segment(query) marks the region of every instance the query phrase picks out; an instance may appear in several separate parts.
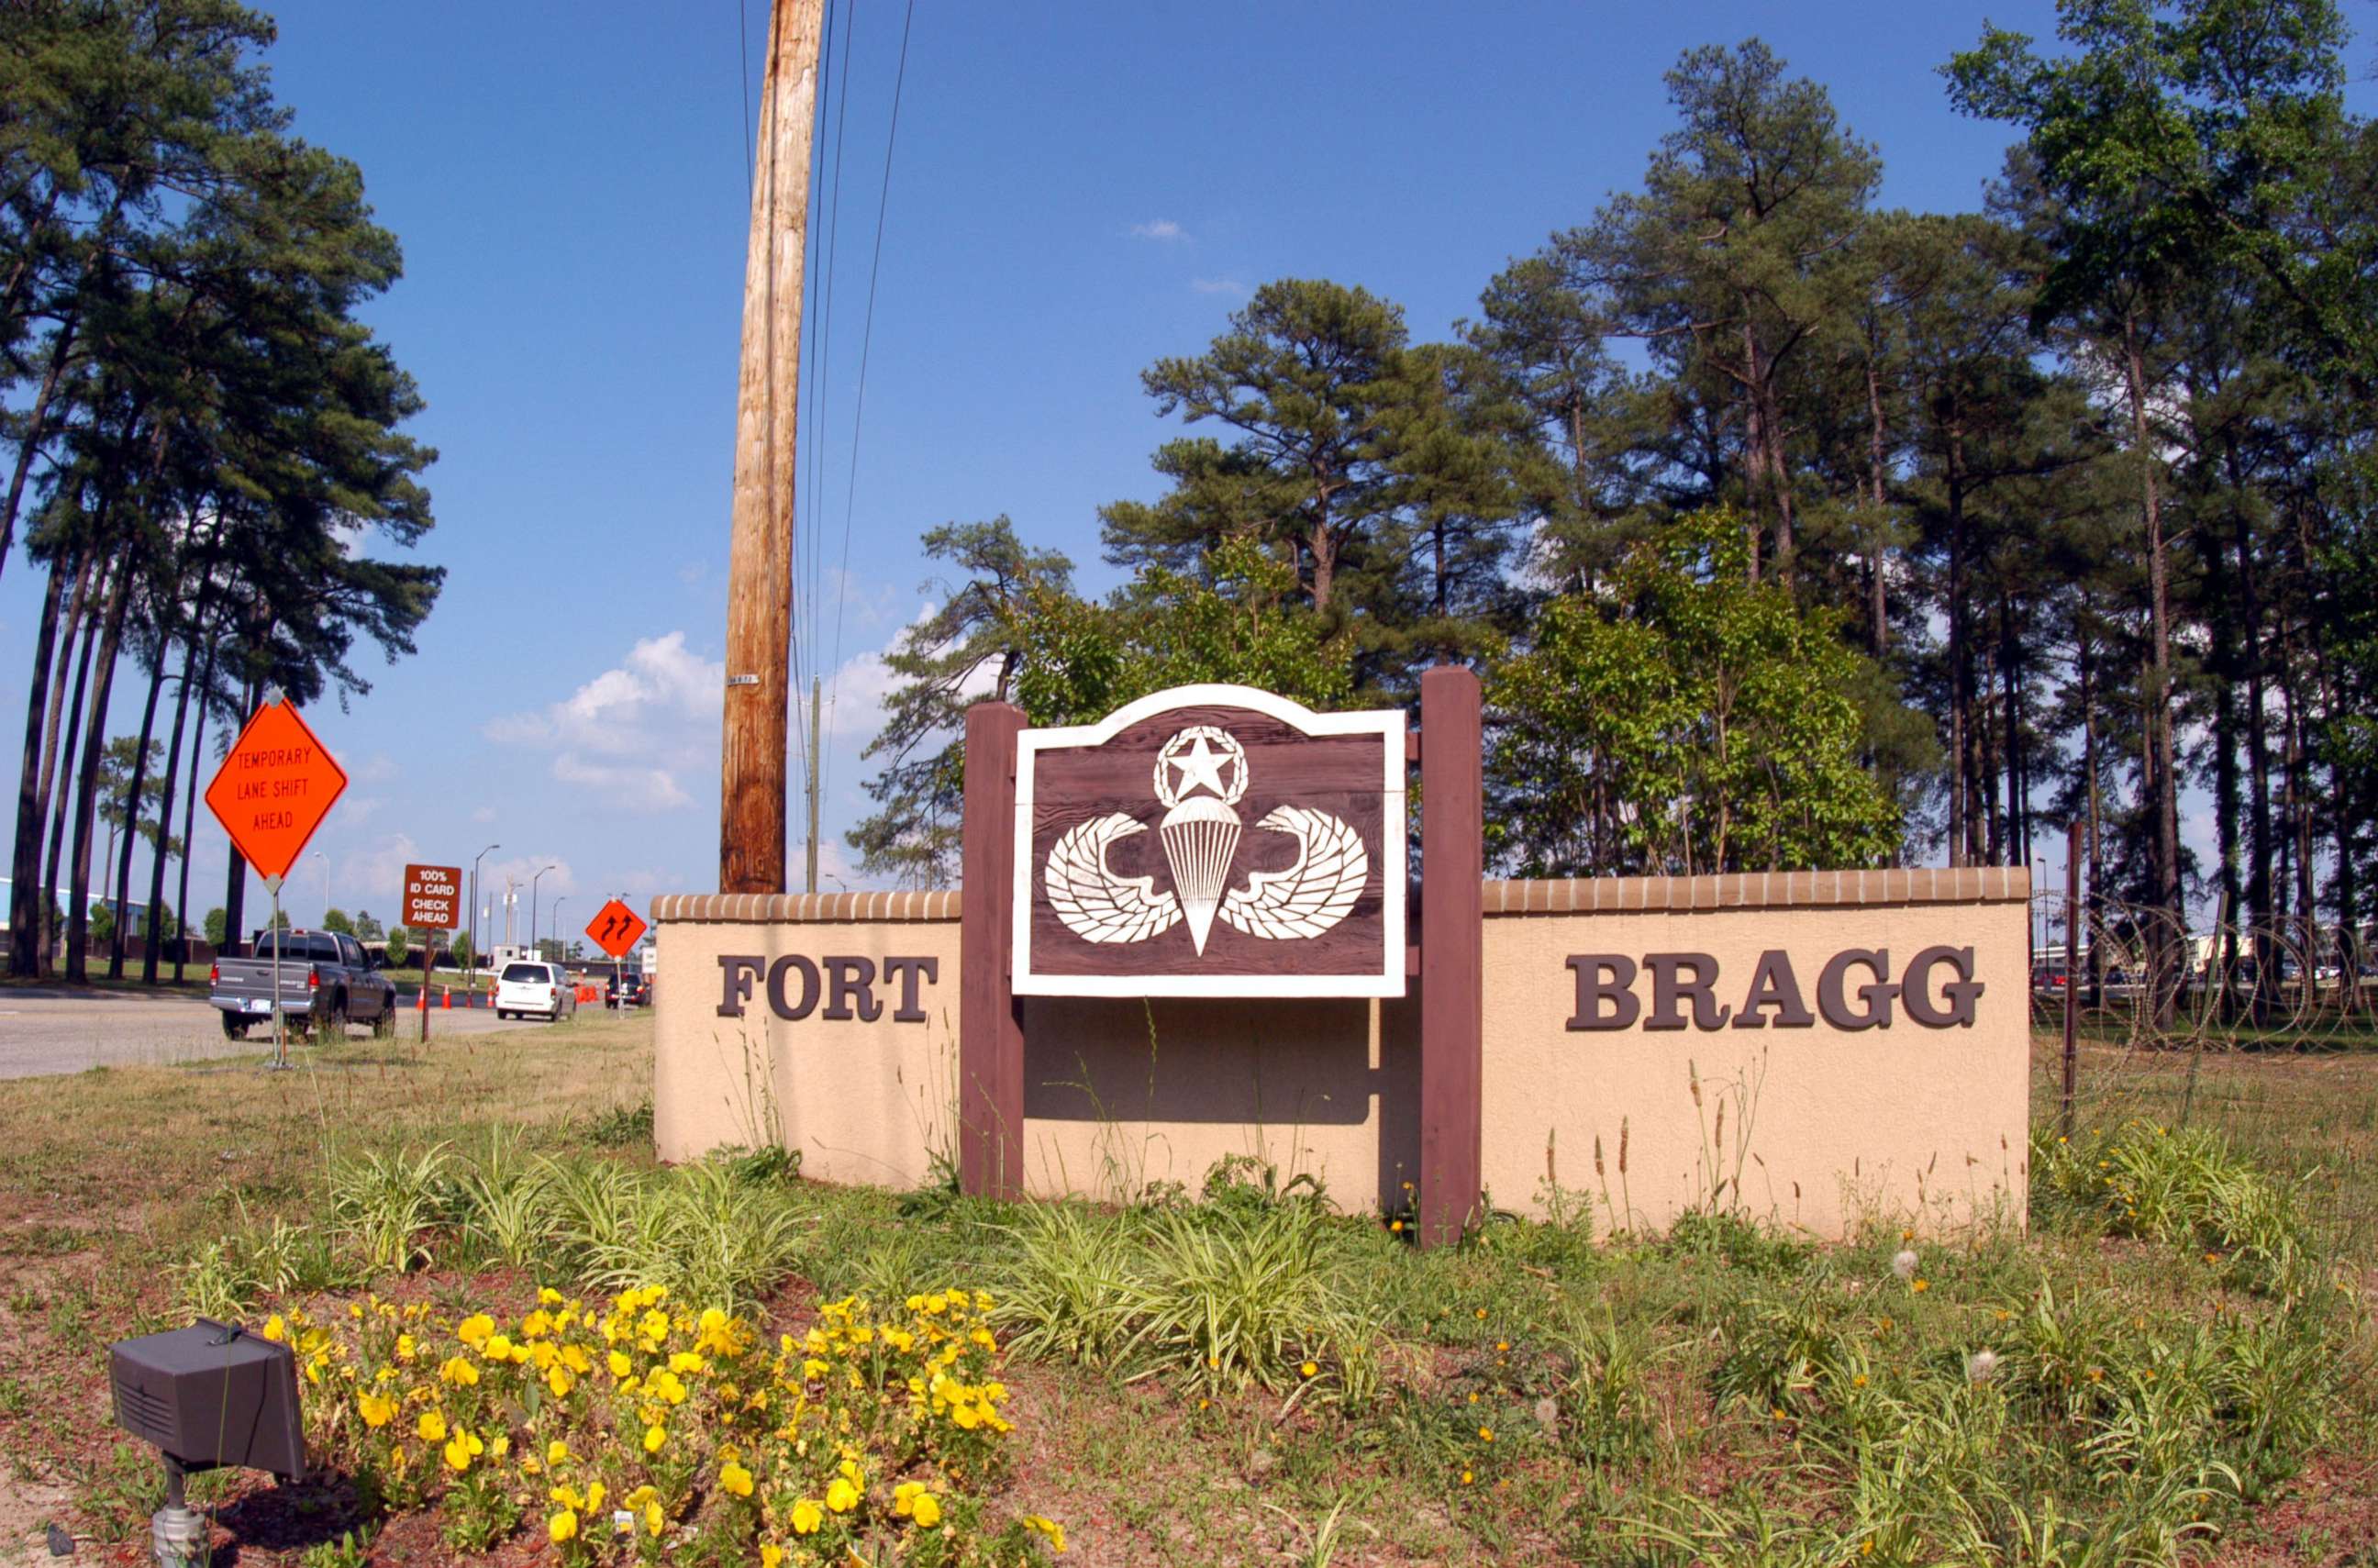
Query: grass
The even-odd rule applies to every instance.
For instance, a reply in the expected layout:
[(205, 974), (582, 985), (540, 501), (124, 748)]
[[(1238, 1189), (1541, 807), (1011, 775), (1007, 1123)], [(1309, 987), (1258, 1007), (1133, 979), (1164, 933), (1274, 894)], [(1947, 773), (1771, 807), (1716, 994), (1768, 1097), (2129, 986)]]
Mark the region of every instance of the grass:
[[(1463, 1248), (1421, 1254), (1379, 1223), (1339, 1213), (1307, 1189), (1242, 1179), (1139, 1209), (989, 1202), (801, 1182), (787, 1160), (744, 1156), (663, 1173), (650, 1160), (651, 1015), (584, 1011), (574, 1024), (523, 1033), (299, 1050), (300, 1072), (262, 1074), (251, 1059), (0, 1083), (0, 1542), (41, 1526), (21, 1488), (66, 1485), (76, 1529), (131, 1540), (150, 1483), (109, 1429), (101, 1372), (104, 1344), (206, 1309), (228, 1314), (373, 1289), (409, 1299), (522, 1301), (542, 1280), (601, 1289), (652, 1283), (793, 1326), (822, 1298), (965, 1285), (995, 1292), (1024, 1436), (1013, 1483), (1068, 1524), (1073, 1563), (1605, 1562), (1611, 1563), (2378, 1562), (2378, 1404), (2362, 1309), (2378, 1216), (2378, 1050), (2325, 1037), (2318, 1048), (2151, 1055), (2085, 1043), (2074, 1140), (2056, 1143), (2057, 1043), (2040, 1035), (2033, 1102), (2043, 1121), (2031, 1229), (1920, 1244), (1882, 1224), (1848, 1246), (1814, 1246), (1711, 1211), (1656, 1238), (1597, 1239), (1588, 1219), (1494, 1225)], [(373, 1523), (316, 1498), (320, 1524), (244, 1543), (244, 1562), (351, 1562)], [(451, 1558), (434, 1522), (395, 1517), (379, 1540), (416, 1562)]]

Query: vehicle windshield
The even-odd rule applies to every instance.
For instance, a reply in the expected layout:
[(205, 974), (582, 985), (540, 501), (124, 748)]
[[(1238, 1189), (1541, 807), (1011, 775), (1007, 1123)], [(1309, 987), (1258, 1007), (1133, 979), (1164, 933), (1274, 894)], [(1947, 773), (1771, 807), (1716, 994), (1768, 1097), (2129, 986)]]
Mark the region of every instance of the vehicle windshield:
[(268, 959), (276, 956), (276, 947), (282, 949), (278, 956), (289, 959), (337, 961), (340, 956), (335, 939), (327, 934), (301, 932), (288, 933), (267, 932), (261, 936), (256, 947), (255, 957)]
[(500, 978), (504, 983), (545, 983), (549, 981), (550, 976), (546, 966), (539, 963), (515, 962), (506, 967)]

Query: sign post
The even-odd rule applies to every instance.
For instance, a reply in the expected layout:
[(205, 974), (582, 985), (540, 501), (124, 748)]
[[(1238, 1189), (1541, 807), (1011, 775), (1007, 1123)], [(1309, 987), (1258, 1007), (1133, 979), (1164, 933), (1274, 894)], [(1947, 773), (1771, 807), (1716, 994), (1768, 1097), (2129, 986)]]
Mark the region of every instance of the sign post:
[(206, 804), (228, 832), (235, 851), (260, 874), (273, 900), (273, 1012), (275, 1026), (275, 1068), (287, 1068), (285, 1021), (280, 981), (283, 938), (280, 896), (286, 874), (347, 785), (348, 778), (286, 698), (275, 694), (248, 720), (205, 793)]
[(461, 867), (409, 863), (405, 868), (401, 919), (406, 926), (426, 930), (433, 934), (424, 947), (419, 1007), (422, 1014), (421, 1037), (426, 1043), (429, 1031), (428, 988), (436, 954), (436, 935), (451, 929), (461, 923), (457, 907), (461, 890)]

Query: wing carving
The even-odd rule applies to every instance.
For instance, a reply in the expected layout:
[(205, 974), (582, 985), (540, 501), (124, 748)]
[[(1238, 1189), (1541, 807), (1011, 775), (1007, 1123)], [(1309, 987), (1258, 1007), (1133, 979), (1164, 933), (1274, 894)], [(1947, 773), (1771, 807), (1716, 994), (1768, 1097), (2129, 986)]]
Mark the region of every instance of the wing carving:
[(1340, 818), (1311, 808), (1285, 805), (1276, 807), (1256, 823), (1257, 828), (1296, 836), (1301, 849), (1293, 864), (1279, 872), (1250, 872), (1247, 887), (1229, 891), (1219, 911), (1220, 918), (1248, 935), (1272, 940), (1315, 937), (1342, 921), (1352, 909), (1369, 878), (1368, 858), (1357, 832)]
[(1145, 831), (1145, 825), (1124, 813), (1114, 813), (1081, 823), (1063, 835), (1051, 851), (1044, 868), (1044, 888), (1051, 905), (1066, 928), (1091, 943), (1135, 943), (1159, 935), (1182, 918), (1182, 907), (1172, 892), (1156, 893), (1153, 876), (1122, 877), (1109, 870), (1106, 851), (1115, 840)]

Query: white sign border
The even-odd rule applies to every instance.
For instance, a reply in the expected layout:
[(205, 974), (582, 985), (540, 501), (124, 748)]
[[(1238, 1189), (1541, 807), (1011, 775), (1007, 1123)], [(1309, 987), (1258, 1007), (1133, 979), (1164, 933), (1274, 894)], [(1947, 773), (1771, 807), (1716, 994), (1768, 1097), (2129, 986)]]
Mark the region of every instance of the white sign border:
[[(1014, 830), (1011, 993), (1019, 995), (1140, 997), (1401, 997), (1407, 995), (1407, 717), (1402, 709), (1322, 713), (1258, 688), (1209, 681), (1171, 688), (1128, 703), (1095, 725), (1026, 729), (1018, 733)], [(1236, 706), (1263, 713), (1310, 735), (1379, 735), (1383, 742), (1382, 815), (1383, 963), (1377, 971), (1324, 975), (1055, 975), (1036, 971), (1031, 963), (1032, 847), (1036, 763), (1040, 752), (1100, 745), (1133, 724), (1173, 709), (1207, 706)]]

